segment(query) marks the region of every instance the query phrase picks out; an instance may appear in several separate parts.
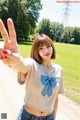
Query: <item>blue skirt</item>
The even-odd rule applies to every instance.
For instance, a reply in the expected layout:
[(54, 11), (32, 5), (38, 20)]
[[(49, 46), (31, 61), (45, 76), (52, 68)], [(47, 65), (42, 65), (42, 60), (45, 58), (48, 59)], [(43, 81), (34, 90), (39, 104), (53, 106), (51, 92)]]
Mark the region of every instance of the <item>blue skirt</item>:
[(18, 120), (54, 120), (54, 116), (53, 113), (49, 115), (45, 116), (36, 116), (32, 114), (31, 114), (28, 112), (22, 107), (22, 110), (21, 108), (20, 113), (17, 119)]

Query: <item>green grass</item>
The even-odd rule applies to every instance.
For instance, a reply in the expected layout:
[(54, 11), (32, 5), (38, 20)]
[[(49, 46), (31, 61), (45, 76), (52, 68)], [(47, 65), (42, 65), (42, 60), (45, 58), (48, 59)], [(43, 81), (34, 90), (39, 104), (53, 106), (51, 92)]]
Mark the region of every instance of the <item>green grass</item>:
[(65, 83), (67, 83), (68, 86), (68, 83), (71, 83), (76, 86), (77, 85), (76, 89), (75, 87), (70, 87), (73, 88), (75, 90), (79, 91), (80, 92), (79, 86), (80, 78), (80, 73), (79, 75), (80, 69), (80, 60), (79, 62), (80, 58), (80, 46), (74, 45), (65, 44), (61, 44), (61, 47), (60, 44), (56, 44), (57, 51), (60, 56), (58, 57), (57, 62), (61, 64), (62, 65), (65, 79), (66, 80)]
[[(56, 44), (57, 53), (59, 54), (59, 55), (56, 61), (57, 63), (61, 63), (60, 64), (63, 68), (64, 73), (65, 77), (65, 78), (67, 81), (68, 83), (69, 81), (74, 84), (77, 83), (79, 85), (78, 83), (80, 82), (79, 80), (80, 78), (80, 73), (79, 75), (80, 69), (80, 60), (79, 62), (80, 58), (80, 46), (75, 45), (63, 44)], [(77, 87), (76, 90), (79, 90)]]
[(59, 43), (55, 43), (56, 49), (58, 55), (57, 56), (57, 60), (56, 58), (55, 62), (61, 65), (63, 69), (64, 78), (65, 94), (66, 95), (75, 101), (79, 103), (80, 103), (80, 47), (79, 45), (63, 44)]
[(20, 53), (24, 58), (29, 57), (30, 57), (31, 47), (32, 46), (28, 44), (30, 43), (26, 43), (24, 44), (19, 44), (19, 51)]
[[(80, 73), (79, 75), (80, 71), (80, 46), (78, 45), (65, 44), (61, 43), (55, 43), (54, 42), (57, 53), (57, 59), (52, 62), (54, 62), (61, 65), (63, 69), (64, 81), (64, 87), (65, 95), (66, 95), (76, 102), (79, 103), (80, 103), (80, 96), (79, 98), (80, 94), (79, 95), (80, 91)], [(19, 48), (20, 52), (23, 57), (29, 57), (30, 55), (31, 45), (21, 45), (20, 43)]]
[(3, 41), (1, 37), (0, 40), (1, 41)]

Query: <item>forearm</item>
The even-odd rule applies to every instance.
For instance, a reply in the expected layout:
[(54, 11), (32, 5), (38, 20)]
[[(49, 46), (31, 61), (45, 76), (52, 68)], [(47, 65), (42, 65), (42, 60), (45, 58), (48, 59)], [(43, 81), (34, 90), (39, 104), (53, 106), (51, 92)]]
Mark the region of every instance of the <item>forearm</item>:
[(21, 73), (25, 74), (27, 73), (27, 68), (26, 67), (24, 58), (20, 56), (20, 57), (16, 64), (11, 65), (11, 67), (19, 72), (23, 72)]
[(2, 45), (2, 49), (0, 46), (0, 54), (2, 57), (2, 59), (1, 60), (7, 65), (13, 68), (13, 69), (17, 69), (16, 70), (25, 74), (27, 72), (26, 69), (25, 59), (22, 57), (21, 57), (19, 53), (12, 52), (11, 50), (5, 49), (4, 49)]
[(54, 120), (56, 120), (56, 117), (58, 105), (58, 95), (57, 95), (54, 106)]

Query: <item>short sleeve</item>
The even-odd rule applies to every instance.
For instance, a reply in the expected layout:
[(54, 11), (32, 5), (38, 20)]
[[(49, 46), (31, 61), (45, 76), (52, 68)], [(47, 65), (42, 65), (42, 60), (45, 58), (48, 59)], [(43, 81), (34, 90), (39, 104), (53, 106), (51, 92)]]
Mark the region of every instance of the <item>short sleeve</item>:
[(61, 69), (61, 75), (59, 83), (59, 92), (57, 93), (62, 94), (64, 93), (64, 89), (63, 80), (63, 73)]
[[(25, 83), (26, 77), (27, 75), (28, 77), (31, 70), (33, 62), (34, 61), (30, 58), (27, 58), (27, 60), (26, 58), (24, 62), (26, 63), (24, 63), (26, 71), (25, 75), (23, 72), (18, 71), (17, 76), (17, 78), (20, 85), (21, 83), (21, 85)], [(28, 82), (28, 81), (27, 80), (27, 82)]]

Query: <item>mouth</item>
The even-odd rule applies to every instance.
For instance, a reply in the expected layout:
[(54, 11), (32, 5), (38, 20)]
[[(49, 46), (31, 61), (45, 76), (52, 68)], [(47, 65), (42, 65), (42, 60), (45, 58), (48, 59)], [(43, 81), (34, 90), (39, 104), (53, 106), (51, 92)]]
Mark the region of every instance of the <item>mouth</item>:
[(43, 56), (49, 56), (51, 54), (47, 53)]

